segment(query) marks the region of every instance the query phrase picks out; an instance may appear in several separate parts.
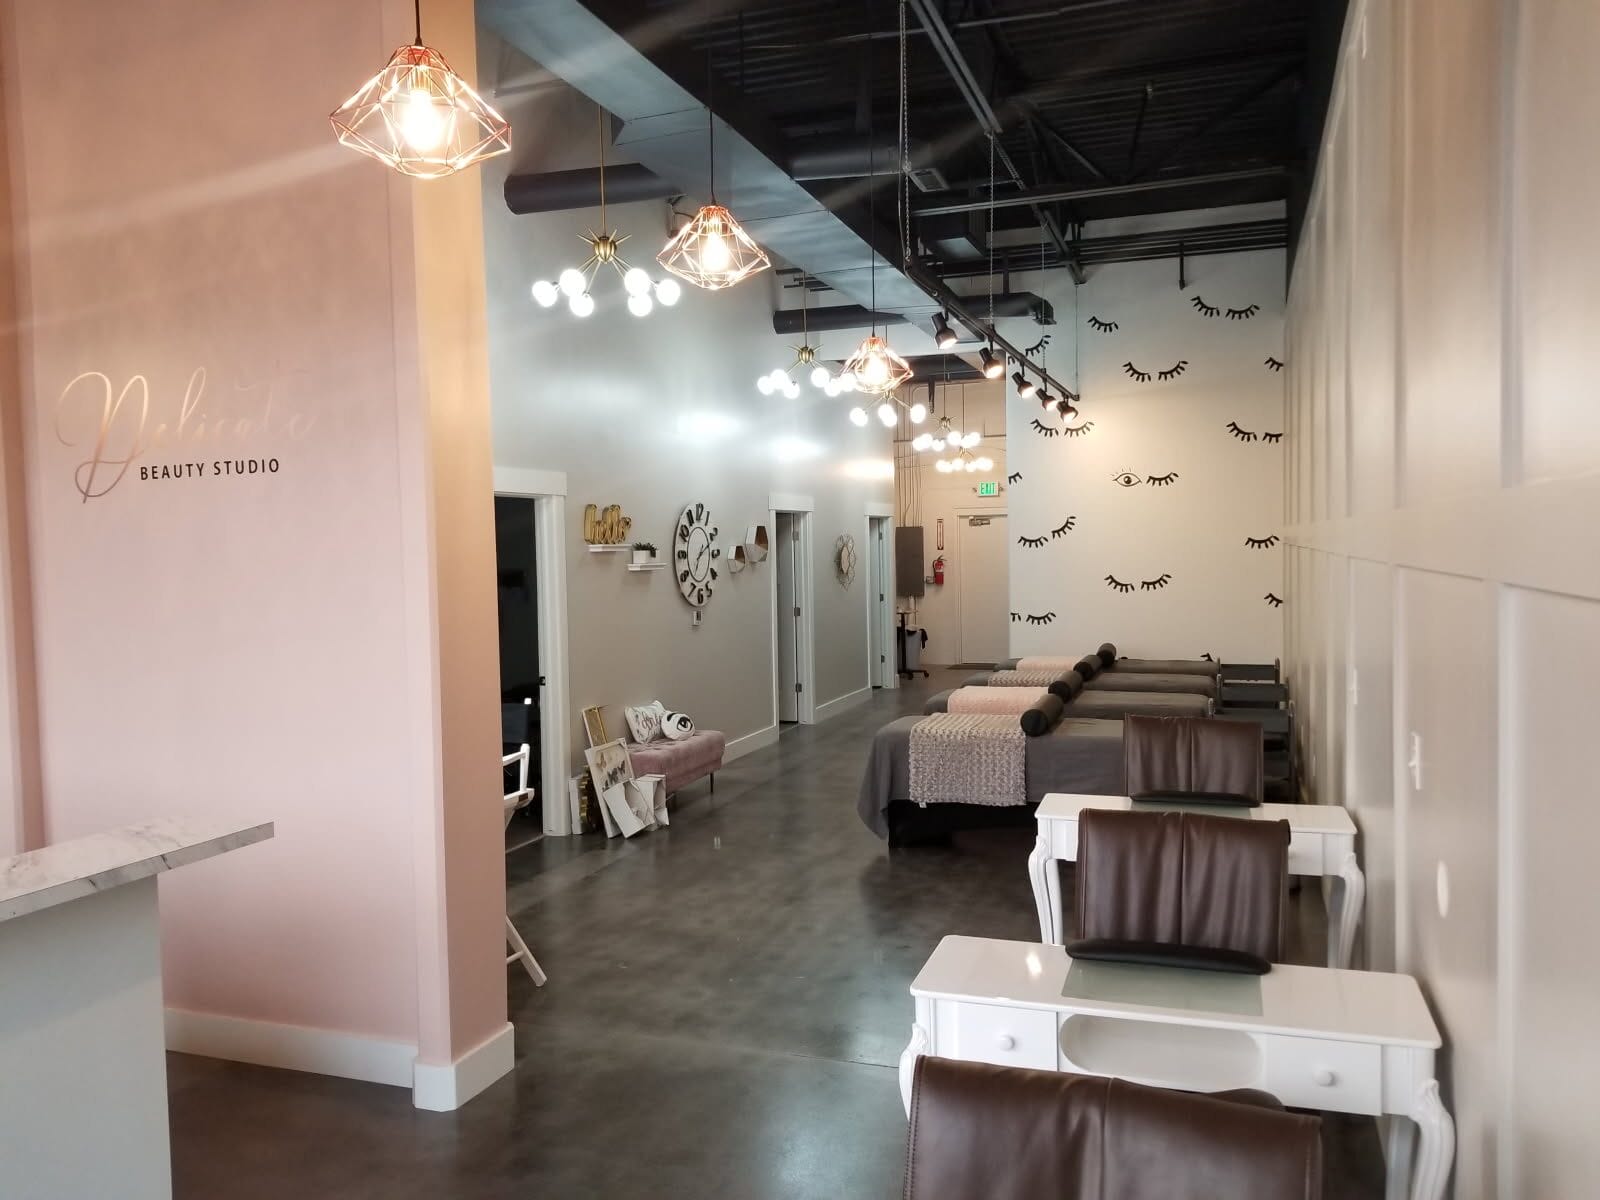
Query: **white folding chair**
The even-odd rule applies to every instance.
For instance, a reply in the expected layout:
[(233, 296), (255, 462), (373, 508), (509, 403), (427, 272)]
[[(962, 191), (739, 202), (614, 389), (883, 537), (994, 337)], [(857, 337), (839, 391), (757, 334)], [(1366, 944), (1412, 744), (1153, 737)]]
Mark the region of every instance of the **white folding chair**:
[[(517, 752), (503, 757), (502, 767), (518, 764), (518, 784), (517, 789), (503, 796), (505, 826), (508, 827), (514, 815), (532, 801), (533, 793), (528, 784), (529, 768), (531, 753), (530, 746), (524, 742)], [(520, 960), (536, 986), (542, 986), (548, 978), (507, 914), (505, 920), (507, 941), (512, 949), (506, 959), (507, 965)]]

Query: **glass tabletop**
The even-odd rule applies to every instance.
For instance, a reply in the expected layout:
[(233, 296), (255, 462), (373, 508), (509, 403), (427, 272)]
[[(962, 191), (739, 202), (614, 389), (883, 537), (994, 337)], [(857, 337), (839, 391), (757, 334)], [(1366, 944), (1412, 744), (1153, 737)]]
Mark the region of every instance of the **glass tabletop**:
[(1068, 969), (1062, 989), (1063, 998), (1171, 1009), (1255, 1017), (1263, 1015), (1262, 976), (1197, 970), (1154, 965), (1073, 961)]

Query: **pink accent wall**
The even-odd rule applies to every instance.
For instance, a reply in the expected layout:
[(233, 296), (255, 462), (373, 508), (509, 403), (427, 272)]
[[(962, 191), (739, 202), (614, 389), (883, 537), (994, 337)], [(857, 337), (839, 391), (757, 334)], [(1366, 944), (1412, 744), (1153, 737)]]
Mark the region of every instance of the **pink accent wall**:
[[(23, 258), (18, 300), (26, 323), (21, 353), (46, 835), (52, 841), (158, 814), (216, 810), (274, 818), (279, 835), (263, 854), (201, 865), (162, 884), (167, 1002), (174, 1007), (414, 1042), (427, 1062), (450, 1062), (505, 1022), (490, 456), (484, 359), (480, 196), (476, 177), (417, 186), (334, 144), (326, 115), (410, 35), (410, 4), (286, 0), (270, 5), (11, 0), (0, 63), (12, 96), (13, 181)], [(430, 38), (467, 74), (473, 65), (471, 0), (440, 0), (427, 10)], [(277, 470), (217, 476), (216, 463), (276, 460)], [(117, 409), (95, 460), (107, 391)], [(177, 478), (139, 478), (164, 465)]]

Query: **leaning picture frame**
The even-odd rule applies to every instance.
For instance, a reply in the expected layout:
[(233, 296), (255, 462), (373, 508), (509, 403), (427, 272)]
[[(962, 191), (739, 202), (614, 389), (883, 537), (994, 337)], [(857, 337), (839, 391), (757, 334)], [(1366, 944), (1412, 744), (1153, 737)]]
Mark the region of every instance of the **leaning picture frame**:
[(581, 710), (582, 719), (589, 746), (594, 747), (602, 746), (611, 740), (607, 735), (602, 709), (598, 706), (589, 706)]

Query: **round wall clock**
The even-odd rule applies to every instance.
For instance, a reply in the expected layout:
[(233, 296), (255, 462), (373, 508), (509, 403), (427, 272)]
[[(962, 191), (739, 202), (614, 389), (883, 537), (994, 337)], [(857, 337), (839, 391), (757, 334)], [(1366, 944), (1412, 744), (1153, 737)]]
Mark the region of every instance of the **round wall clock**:
[(675, 527), (673, 566), (680, 590), (686, 601), (696, 608), (702, 607), (709, 601), (718, 573), (716, 565), (722, 553), (715, 543), (718, 531), (711, 523), (708, 509), (703, 503), (696, 503), (685, 507)]

